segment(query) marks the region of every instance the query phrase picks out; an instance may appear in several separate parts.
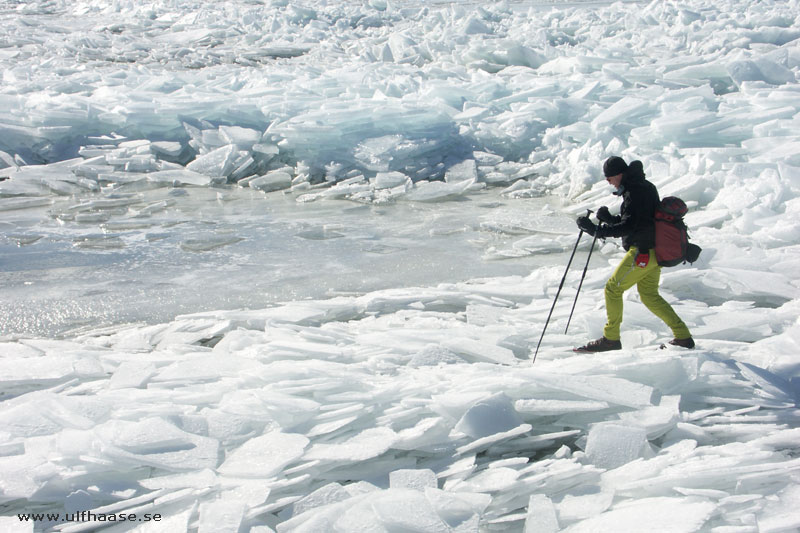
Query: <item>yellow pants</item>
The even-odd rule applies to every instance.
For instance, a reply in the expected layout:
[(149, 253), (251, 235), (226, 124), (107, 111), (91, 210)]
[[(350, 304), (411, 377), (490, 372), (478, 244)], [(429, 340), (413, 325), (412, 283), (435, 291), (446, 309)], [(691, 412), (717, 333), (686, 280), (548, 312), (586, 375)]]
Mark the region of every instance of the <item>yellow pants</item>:
[(633, 246), (626, 254), (614, 273), (605, 286), (605, 299), (607, 315), (607, 323), (604, 329), (604, 336), (609, 340), (620, 340), (620, 328), (623, 317), (623, 296), (624, 292), (636, 285), (643, 304), (654, 314), (667, 324), (676, 339), (685, 339), (692, 336), (685, 324), (675, 312), (668, 302), (661, 297), (658, 291), (661, 269), (656, 260), (654, 250), (650, 251), (649, 263), (645, 268), (637, 267), (634, 263), (638, 250)]

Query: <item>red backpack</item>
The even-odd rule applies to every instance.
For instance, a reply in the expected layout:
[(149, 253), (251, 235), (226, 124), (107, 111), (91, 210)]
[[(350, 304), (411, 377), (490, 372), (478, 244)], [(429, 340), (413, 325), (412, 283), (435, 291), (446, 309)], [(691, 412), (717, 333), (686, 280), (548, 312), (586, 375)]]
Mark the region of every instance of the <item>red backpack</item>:
[(684, 201), (673, 196), (663, 198), (655, 213), (655, 254), (659, 265), (663, 267), (670, 267), (686, 262), (692, 263), (697, 260), (701, 250), (700, 246), (688, 242), (688, 229), (683, 220), (683, 216), (687, 213), (688, 209)]

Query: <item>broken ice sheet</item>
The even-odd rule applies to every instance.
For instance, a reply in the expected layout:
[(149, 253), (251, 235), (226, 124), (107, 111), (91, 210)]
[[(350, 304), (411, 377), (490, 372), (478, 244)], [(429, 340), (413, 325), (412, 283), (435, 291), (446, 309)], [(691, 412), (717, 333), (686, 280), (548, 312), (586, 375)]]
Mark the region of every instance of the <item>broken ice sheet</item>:
[(443, 347), (468, 361), (479, 362), (501, 363), (511, 365), (515, 364), (517, 360), (513, 352), (510, 350), (483, 340), (479, 340), (462, 337), (448, 338), (442, 344)]
[(207, 235), (184, 240), (180, 245), (181, 249), (190, 252), (207, 252), (240, 242), (245, 239), (234, 235)]
[(384, 493), (376, 495), (371, 501), (372, 506), (382, 525), (388, 530), (423, 531), (433, 533), (445, 533), (451, 531), (450, 527), (443, 521), (424, 494), (416, 490), (400, 489), (390, 489)]
[(6, 357), (0, 358), (0, 383), (7, 394), (11, 387), (28, 385), (40, 388), (44, 386), (51, 386), (78, 377), (89, 378), (94, 376), (98, 377), (106, 375), (100, 363), (92, 357), (83, 357), (79, 354), (71, 355), (50, 355), (27, 357)]
[(449, 482), (445, 484), (445, 489), (464, 492), (485, 493), (502, 491), (508, 489), (514, 485), (520, 476), (520, 472), (511, 468), (497, 467), (499, 468), (488, 468), (461, 481)]
[[(239, 500), (251, 505), (245, 522), (313, 531), (428, 527), (391, 510), (392, 498), (429, 509), (416, 497), (390, 491), (347, 503), (349, 476), (370, 476), (390, 484), (390, 469), (433, 469), (443, 482), (476, 480), (498, 488), (516, 470), (522, 474), (507, 490), (459, 497), (426, 485), (425, 496), (448, 527), (462, 531), (519, 527), (524, 518), (548, 530), (640, 530), (643, 523), (671, 531), (794, 529), (796, 447), (792, 353), (797, 353), (795, 269), (797, 156), (796, 4), (730, 1), (723, 8), (698, 1), (543, 10), (540, 17), (495, 5), (429, 6), (415, 17), (398, 17), (385, 0), (373, 0), (369, 9), (351, 3), (313, 2), (306, 6), (257, 5), (232, 11), (226, 3), (160, 4), (152, 21), (139, 10), (72, 3), (18, 2), (0, 56), (5, 76), (0, 196), (3, 230), (49, 238), (54, 222), (61, 242), (121, 215), (154, 216), (174, 206), (190, 223), (201, 216), (193, 192), (204, 191), (241, 217), (237, 194), (226, 184), (277, 170), (274, 187), (295, 185), (298, 190), (257, 197), (266, 214), (282, 196), (309, 218), (286, 239), (309, 250), (324, 246), (347, 258), (350, 239), (320, 240), (293, 238), (297, 231), (322, 227), (344, 234), (334, 197), (383, 202), (390, 218), (398, 205), (442, 210), (455, 206), (471, 219), (467, 224), (431, 218), (423, 231), (409, 232), (411, 221), (398, 216), (390, 230), (417, 239), (430, 234), (444, 251), (455, 251), (457, 231), (489, 230), (494, 248), (483, 256), (514, 258), (483, 265), (478, 275), (457, 268), (443, 280), (420, 261), (414, 278), (369, 271), (385, 287), (499, 275), (522, 267), (524, 277), (469, 281), (432, 290), (418, 287), (330, 304), (271, 305), (269, 312), (209, 313), (199, 330), (178, 321), (81, 338), (80, 343), (102, 345), (111, 353), (97, 374), (71, 370), (48, 352), (49, 369), (16, 348), (4, 382), (6, 395), (17, 377), (21, 388), (59, 387), (47, 405), (30, 392), (3, 402), (5, 487), (20, 482), (19, 496), (35, 491), (36, 504), (60, 506), (78, 481), (149, 471), (147, 447), (190, 446), (189, 437), (138, 442), (138, 454), (99, 455), (97, 436), (109, 417), (136, 423), (162, 416), (185, 432), (220, 439), (224, 457), (279, 425), (310, 440), (303, 453), (321, 445), (348, 447), (324, 450), (328, 457), (286, 465), (292, 477), (266, 502), (261, 480), (216, 474), (171, 481), (162, 498), (179, 500), (171, 530), (236, 527)], [(666, 272), (662, 288), (698, 339), (698, 350), (666, 358), (645, 346), (666, 334), (650, 317), (627, 322), (625, 336), (637, 350), (579, 365), (566, 337), (548, 336), (535, 371), (491, 348), (494, 344), (524, 358), (561, 276), (573, 229), (572, 214), (610, 202), (610, 190), (597, 173), (604, 157), (613, 153), (640, 158), (663, 196), (676, 193), (692, 205), (687, 220), (707, 259)], [(594, 424), (611, 423), (639, 429), (665, 449), (649, 460), (645, 454), (601, 475), (578, 447), (603, 448)], [(535, 427), (525, 434), (522, 425), (472, 441), (451, 429), (477, 401), (503, 390), (521, 419)], [(597, 302), (603, 301), (600, 274), (619, 259), (616, 244), (606, 243), (592, 258), (593, 273), (576, 310), (576, 335), (595, 338)], [(270, 516), (329, 482), (325, 474), (343, 482), (302, 521)], [(521, 325), (507, 312), (473, 306), (473, 290), (545, 310)], [(338, 461), (361, 450), (356, 434), (384, 424), (398, 433), (391, 449), (370, 440), (365, 461)], [(249, 242), (182, 257), (206, 262), (270, 243), (251, 238), (251, 218), (235, 233)], [(310, 52), (301, 62), (267, 60), (264, 38)], [(309, 257), (306, 266), (320, 284), (339, 290), (329, 259)], [(107, 231), (127, 231), (123, 253), (142, 251), (141, 228), (124, 220)], [(470, 202), (478, 188), (519, 178), (498, 201)], [(399, 258), (396, 239), (383, 238), (366, 255), (372, 260)], [(499, 460), (492, 475), (484, 473), (488, 458), (524, 459), (569, 444), (527, 466)], [(530, 198), (552, 193), (559, 199), (552, 222)], [(101, 397), (108, 410), (76, 409), (65, 397)], [(180, 244), (195, 237), (193, 224), (171, 224), (170, 239)], [(32, 453), (60, 465), (53, 479), (27, 459)], [(471, 344), (446, 348), (466, 319)], [(241, 327), (247, 330), (208, 352), (208, 341)], [(61, 167), (25, 163), (71, 157), (75, 151), (83, 158)], [(577, 493), (609, 484), (616, 495), (611, 507), (596, 492)], [(177, 185), (195, 188), (170, 190), (171, 207), (148, 195)], [(148, 367), (116, 366), (135, 357), (164, 372), (164, 381)], [(143, 196), (105, 198), (104, 191), (138, 190)], [(718, 304), (732, 296), (754, 302), (750, 308)], [(314, 205), (290, 201), (301, 190), (320, 200)], [(683, 53), (688, 29), (698, 39), (690, 54)], [(216, 511), (234, 510), (232, 522), (215, 522)], [(54, 201), (57, 218), (34, 219)], [(105, 260), (116, 254), (78, 253), (85, 260)], [(118, 130), (140, 134), (140, 139), (97, 133)], [(268, 190), (274, 184), (254, 177), (247, 182)], [(764, 365), (774, 376), (738, 364)], [(226, 288), (249, 283), (231, 275)], [(104, 61), (104, 75), (85, 66)], [(320, 46), (297, 44), (310, 36)], [(708, 502), (718, 506), (706, 522)]]
[(426, 487), (434, 488), (438, 488), (438, 484), (436, 476), (432, 470), (426, 469), (422, 470), (414, 469), (400, 469), (390, 473), (390, 488), (411, 489), (413, 490), (424, 491)]
[(305, 513), (321, 507), (345, 501), (354, 496), (339, 483), (329, 483), (310, 493), (290, 506), (291, 516), (299, 516)]
[(202, 502), (199, 506), (199, 522), (198, 533), (236, 533), (240, 530), (247, 508), (246, 504), (243, 501), (219, 499), (221, 500)]
[(539, 385), (544, 386), (556, 391), (564, 391), (586, 399), (609, 402), (610, 404), (636, 408), (651, 405), (658, 392), (652, 387), (616, 377), (602, 376), (586, 376), (574, 375), (568, 376), (556, 374), (542, 374), (537, 371), (533, 371), (530, 376), (532, 380)]
[(575, 401), (566, 400), (544, 399), (521, 399), (514, 403), (515, 410), (520, 413), (528, 413), (540, 416), (547, 416), (590, 411), (598, 411), (606, 409), (610, 406), (607, 402), (586, 400), (586, 401), (575, 400)]
[(138, 388), (143, 386), (151, 377), (157, 373), (156, 367), (152, 364), (146, 361), (124, 361), (116, 370), (109, 381), (109, 388), (115, 389), (130, 388)]
[(647, 435), (645, 429), (610, 422), (597, 424), (589, 431), (586, 449), (586, 455), (593, 464), (602, 468), (612, 469), (623, 465), (637, 458), (642, 457), (647, 443)]
[(105, 235), (101, 234), (96, 234), (94, 235), (87, 235), (75, 238), (73, 242), (75, 247), (78, 248), (94, 250), (113, 250), (123, 248), (125, 247), (125, 243), (119, 235), (109, 234)]
[(341, 238), (345, 236), (343, 234), (326, 228), (317, 228), (313, 229), (307, 230), (298, 233), (297, 236), (307, 240), (318, 241)]
[(482, 438), (511, 430), (521, 425), (522, 420), (517, 413), (510, 399), (504, 394), (500, 393), (479, 401), (468, 409), (456, 425), (454, 429), (474, 438)]
[(276, 475), (287, 465), (302, 457), (309, 443), (309, 439), (302, 435), (274, 431), (249, 440), (229, 453), (218, 469), (220, 473), (231, 476), (248, 477), (270, 477)]
[(19, 499), (28, 499), (45, 485), (49, 480), (58, 476), (59, 472), (59, 467), (39, 454), (26, 453), (5, 457), (0, 457), (0, 467), (5, 474), (0, 479), (0, 502), (7, 502)]
[(568, 523), (596, 516), (604, 512), (611, 507), (614, 497), (613, 491), (602, 491), (595, 488), (589, 488), (587, 489), (574, 489), (571, 493), (566, 495), (556, 504), (559, 520), (564, 523)]
[(716, 509), (716, 504), (705, 501), (694, 501), (690, 499), (662, 497), (664, 498), (646, 498), (636, 501), (623, 503), (612, 507), (609, 511), (582, 521), (563, 530), (572, 533), (593, 533), (599, 531), (636, 532), (641, 531), (642, 523), (654, 531), (668, 531), (676, 533), (691, 533), (700, 529)]
[(380, 456), (390, 448), (396, 439), (396, 433), (389, 428), (377, 427), (364, 430), (360, 433), (339, 444), (331, 443), (313, 444), (304, 458), (308, 460), (319, 460), (339, 462), (354, 462), (365, 461)]
[(6, 237), (18, 246), (25, 246), (33, 244), (40, 240), (44, 236), (39, 235), (13, 234)]
[(216, 484), (218, 480), (217, 476), (212, 469), (199, 470), (199, 471), (184, 473), (164, 475), (140, 480), (139, 484), (144, 487), (152, 490), (161, 489), (177, 489), (191, 487), (199, 488), (212, 486)]
[(154, 466), (173, 471), (188, 471), (206, 468), (213, 468), (217, 465), (218, 444), (216, 440), (191, 434), (183, 431), (161, 418), (149, 418), (134, 422), (114, 420), (98, 425), (94, 430), (102, 442), (108, 445), (101, 447), (101, 456), (128, 463)]
[(550, 498), (543, 494), (533, 494), (530, 497), (527, 509), (527, 514), (525, 522), (525, 533), (555, 533), (560, 530), (555, 508)]

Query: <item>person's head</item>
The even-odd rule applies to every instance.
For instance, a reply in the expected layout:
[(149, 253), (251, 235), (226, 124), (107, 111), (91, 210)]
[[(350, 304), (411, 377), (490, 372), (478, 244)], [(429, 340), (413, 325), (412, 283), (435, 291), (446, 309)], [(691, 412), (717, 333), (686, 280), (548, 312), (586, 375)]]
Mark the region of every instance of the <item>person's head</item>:
[(609, 183), (616, 188), (619, 188), (622, 182), (623, 176), (628, 169), (627, 163), (620, 157), (616, 156), (612, 156), (606, 160), (603, 166), (603, 173)]

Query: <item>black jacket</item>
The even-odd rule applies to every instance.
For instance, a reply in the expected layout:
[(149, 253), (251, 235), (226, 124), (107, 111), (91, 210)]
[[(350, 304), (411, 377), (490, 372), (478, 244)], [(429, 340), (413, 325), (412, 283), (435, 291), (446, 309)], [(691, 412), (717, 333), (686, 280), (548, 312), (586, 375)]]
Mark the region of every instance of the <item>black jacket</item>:
[(629, 166), (628, 171), (623, 174), (621, 185), (623, 202), (618, 216), (614, 216), (612, 221), (602, 229), (602, 236), (615, 237), (621, 237), (624, 249), (627, 250), (634, 245), (640, 253), (646, 253), (655, 246), (655, 234), (654, 217), (656, 209), (660, 202), (658, 191), (654, 185), (645, 179), (642, 163), (634, 160)]

